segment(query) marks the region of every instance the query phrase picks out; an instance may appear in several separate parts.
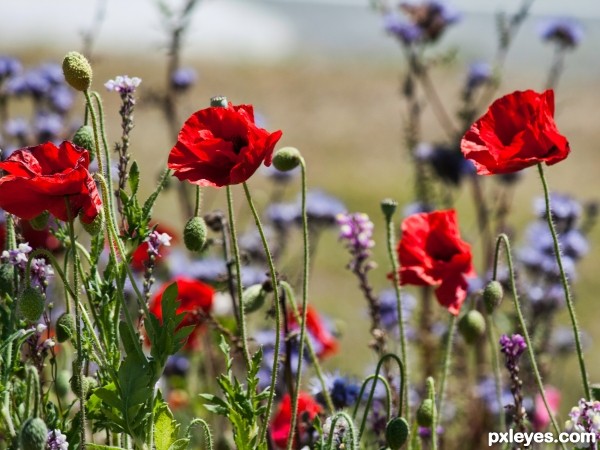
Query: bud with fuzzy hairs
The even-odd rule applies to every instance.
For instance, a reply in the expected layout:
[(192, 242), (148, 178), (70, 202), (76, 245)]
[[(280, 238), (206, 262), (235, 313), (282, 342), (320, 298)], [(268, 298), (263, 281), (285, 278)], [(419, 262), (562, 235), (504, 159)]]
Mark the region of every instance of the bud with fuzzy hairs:
[(73, 51), (68, 53), (65, 57), (62, 65), (64, 77), (68, 84), (78, 91), (83, 92), (87, 91), (90, 88), (92, 80), (92, 69), (87, 59), (83, 55), (78, 52)]
[(272, 162), (276, 169), (283, 172), (290, 171), (296, 168), (301, 162), (302, 158), (301, 154), (297, 148), (291, 147), (284, 147), (279, 150), (274, 154)]
[(95, 148), (95, 143), (93, 129), (90, 125), (83, 125), (74, 133), (72, 143), (82, 148), (87, 150), (90, 154), (90, 161), (94, 159), (96, 151)]
[(26, 420), (21, 428), (19, 435), (19, 448), (22, 450), (45, 450), (47, 441), (48, 430), (45, 423), (42, 419), (35, 417), (37, 418), (30, 418)]
[(207, 228), (206, 223), (202, 217), (192, 217), (187, 223), (184, 228), (183, 235), (185, 245), (188, 250), (198, 252), (204, 248), (207, 240)]
[(40, 290), (32, 286), (27, 286), (24, 290), (20, 297), (18, 304), (20, 315), (29, 322), (35, 322), (39, 320), (44, 310), (45, 304), (45, 300), (44, 296)]

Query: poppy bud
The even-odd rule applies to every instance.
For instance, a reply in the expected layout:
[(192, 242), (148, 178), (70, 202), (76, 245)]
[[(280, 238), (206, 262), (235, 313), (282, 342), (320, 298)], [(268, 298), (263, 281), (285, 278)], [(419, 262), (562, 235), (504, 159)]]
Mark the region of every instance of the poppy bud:
[(416, 413), (416, 420), (419, 426), (430, 428), (433, 422), (434, 410), (435, 406), (432, 399), (428, 398), (423, 400)]
[(89, 151), (90, 155), (90, 160), (93, 160), (96, 152), (95, 149), (95, 143), (93, 129), (90, 125), (83, 125), (76, 131), (73, 137), (73, 144), (74, 144)]
[(283, 172), (290, 171), (296, 168), (301, 162), (302, 157), (298, 149), (291, 147), (284, 147), (279, 150), (274, 154), (272, 162), (276, 169)]
[(213, 107), (221, 107), (226, 108), (228, 105), (227, 97), (223, 96), (215, 96), (210, 99), (210, 106)]
[[(97, 386), (97, 382), (94, 377), (83, 376), (82, 380), (83, 394), (87, 397), (90, 392)], [(74, 374), (69, 381), (71, 388), (73, 392), (77, 397), (81, 397), (81, 392), (80, 387), (78, 381), (80, 378), (78, 374)], [(75, 366), (75, 363), (72, 365)]]
[(47, 227), (49, 218), (49, 213), (48, 211), (44, 211), (36, 217), (29, 221), (29, 223), (34, 230), (41, 231), (45, 229)]
[(478, 310), (472, 310), (463, 315), (458, 324), (458, 328), (461, 334), (467, 343), (472, 344), (485, 333), (486, 325), (483, 315)]
[(381, 201), (381, 208), (384, 215), (387, 221), (390, 221), (393, 215), (395, 214), (398, 204), (395, 200), (391, 199), (388, 198)]
[(0, 296), (6, 295), (10, 295), (13, 293), (14, 283), (14, 269), (12, 265), (8, 264), (2, 264), (0, 267)]
[(266, 292), (263, 288), (262, 284), (255, 284), (245, 289), (242, 295), (242, 300), (244, 304), (244, 311), (248, 313), (254, 312), (261, 308), (264, 304), (266, 296)]
[(85, 92), (90, 88), (92, 80), (92, 69), (87, 59), (82, 54), (73, 51), (68, 53), (65, 57), (62, 65), (64, 77), (68, 84), (78, 91)]
[(22, 317), (30, 322), (36, 322), (41, 316), (44, 310), (45, 304), (45, 298), (40, 290), (32, 286), (26, 287), (21, 295), (19, 303), (19, 310)]
[(104, 226), (104, 219), (102, 210), (100, 210), (99, 214), (94, 218), (92, 222), (86, 224), (82, 219), (82, 215), (81, 212), (79, 218), (82, 226), (86, 232), (92, 236), (96, 236), (103, 230)]
[(188, 250), (200, 252), (204, 247), (207, 240), (207, 228), (206, 223), (202, 217), (192, 217), (187, 223), (184, 228), (183, 235), (185, 245)]
[(407, 422), (404, 418), (400, 417), (396, 417), (388, 422), (386, 429), (386, 441), (389, 448), (393, 450), (399, 450), (404, 444), (407, 441), (409, 433), (409, 426)]
[(56, 393), (60, 398), (66, 397), (69, 391), (69, 373), (67, 370), (63, 370), (58, 372), (55, 383), (55, 387)]
[(75, 336), (76, 332), (75, 320), (72, 314), (64, 313), (58, 319), (56, 325), (56, 334), (57, 340), (61, 343), (71, 339)]
[(27, 419), (22, 426), (19, 435), (19, 448), (22, 450), (45, 450), (47, 441), (48, 430), (45, 422), (41, 419), (36, 417)]
[(503, 298), (503, 287), (498, 281), (494, 280), (488, 283), (484, 290), (483, 295), (484, 304), (485, 304), (487, 312), (491, 314), (494, 310), (501, 302)]

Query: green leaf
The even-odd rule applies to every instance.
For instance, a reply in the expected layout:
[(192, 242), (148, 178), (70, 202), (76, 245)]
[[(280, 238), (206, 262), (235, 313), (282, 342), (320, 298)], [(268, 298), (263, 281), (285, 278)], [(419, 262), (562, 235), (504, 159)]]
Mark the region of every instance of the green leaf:
[(123, 450), (122, 448), (118, 447), (103, 445), (96, 444), (90, 443), (86, 443), (86, 449), (91, 450)]
[(128, 182), (132, 195), (132, 197), (136, 195), (139, 186), (140, 174), (138, 165), (136, 161), (133, 161), (132, 165), (131, 165), (129, 173)]
[(172, 443), (168, 450), (184, 450), (188, 448), (190, 440), (186, 438), (181, 438)]
[(172, 414), (166, 405), (163, 406), (156, 417), (154, 431), (154, 441), (156, 450), (168, 450), (177, 439), (177, 432), (179, 427), (174, 419)]

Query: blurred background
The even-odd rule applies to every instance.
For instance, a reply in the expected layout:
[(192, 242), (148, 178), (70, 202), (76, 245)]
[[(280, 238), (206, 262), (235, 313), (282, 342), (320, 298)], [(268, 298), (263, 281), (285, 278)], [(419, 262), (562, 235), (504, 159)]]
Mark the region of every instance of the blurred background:
[[(397, 199), (402, 208), (413, 200), (413, 177), (403, 138), (403, 121), (406, 111), (400, 96), (401, 78), (407, 67), (399, 43), (384, 31), (382, 16), (364, 0), (282, 0), (260, 1), (202, 0), (195, 10), (181, 49), (181, 65), (195, 69), (198, 81), (179, 101), (181, 119), (206, 106), (213, 95), (226, 95), (234, 104), (253, 103), (265, 128), (284, 130), (280, 144), (299, 147), (308, 162), (310, 187), (317, 187), (340, 199), (349, 211), (367, 212), (375, 223), (375, 258), (380, 266), (370, 274), (376, 288), (387, 287), (388, 266), (379, 201), (387, 196)], [(94, 87), (104, 95), (110, 142), (120, 139), (119, 95), (104, 92), (103, 83), (119, 74), (142, 77), (131, 150), (145, 177), (144, 196), (151, 192), (174, 142), (160, 110), (152, 105), (151, 94), (163, 91), (167, 83), (167, 51), (169, 36), (156, 3), (149, 0), (63, 0), (51, 2), (20, 0), (0, 4), (0, 53), (20, 58), (25, 68), (47, 61), (61, 61), (66, 51), (85, 49), (85, 36), (92, 36), (90, 48), (94, 67)], [(557, 90), (556, 117), (560, 130), (571, 142), (572, 154), (567, 160), (547, 171), (551, 188), (589, 202), (600, 198), (599, 155), (600, 130), (598, 114), (600, 99), (600, 3), (595, 0), (542, 0), (535, 2), (508, 55), (499, 95), (518, 89), (543, 89), (552, 60), (553, 48), (539, 38), (540, 23), (551, 17), (574, 17), (583, 25), (584, 35), (580, 45), (566, 56), (565, 70)], [(350, 258), (337, 239), (337, 231), (333, 228), (322, 235), (314, 265), (310, 300), (336, 321), (342, 333), (341, 352), (326, 365), (360, 376), (376, 361), (365, 345), (369, 338), (366, 307), (354, 277), (344, 267)], [(478, 61), (491, 62), (497, 47), (496, 13), (514, 13), (522, 2), (501, 0), (455, 0), (452, 4), (461, 14), (460, 22), (450, 27), (431, 51), (441, 56), (454, 55), (432, 69), (431, 77), (448, 111), (456, 113), (469, 64)], [(593, 342), (600, 338), (596, 303), (600, 285), (600, 248), (597, 228), (590, 234), (590, 252), (582, 261), (574, 289), (582, 326)], [(534, 220), (533, 200), (542, 193), (535, 169), (529, 169), (515, 192), (515, 210), (509, 221), (518, 242), (527, 223)], [(477, 225), (468, 187), (462, 185), (455, 193), (463, 235), (477, 247)], [(553, 374), (553, 382), (567, 387), (563, 404), (566, 409), (579, 398), (578, 378), (576, 364), (572, 357), (559, 373)], [(177, 208), (175, 192), (170, 192), (160, 200), (156, 219), (178, 229), (186, 220)], [(432, 143), (445, 137), (430, 109), (425, 104), (422, 139)], [(268, 200), (270, 185), (258, 175), (250, 181), (262, 207)], [(600, 357), (589, 345), (586, 352), (592, 382), (600, 381)], [(207, 188), (205, 209), (225, 207), (221, 191)], [(292, 183), (285, 194), (292, 200), (299, 189)], [(249, 224), (248, 212), (240, 206), (242, 222)], [(176, 9), (183, 2), (166, 1)]]

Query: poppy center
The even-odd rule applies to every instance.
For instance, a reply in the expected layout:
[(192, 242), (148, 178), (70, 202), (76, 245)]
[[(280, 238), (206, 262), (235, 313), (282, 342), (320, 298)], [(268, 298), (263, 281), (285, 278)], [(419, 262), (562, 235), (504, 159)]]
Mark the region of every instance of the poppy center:
[(242, 149), (248, 145), (248, 141), (245, 137), (241, 136), (237, 135), (239, 136), (234, 136), (231, 140), (231, 141), (233, 145), (233, 150), (238, 156)]

